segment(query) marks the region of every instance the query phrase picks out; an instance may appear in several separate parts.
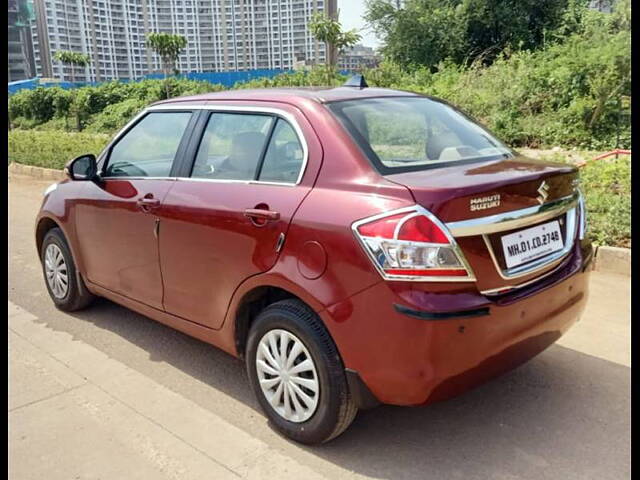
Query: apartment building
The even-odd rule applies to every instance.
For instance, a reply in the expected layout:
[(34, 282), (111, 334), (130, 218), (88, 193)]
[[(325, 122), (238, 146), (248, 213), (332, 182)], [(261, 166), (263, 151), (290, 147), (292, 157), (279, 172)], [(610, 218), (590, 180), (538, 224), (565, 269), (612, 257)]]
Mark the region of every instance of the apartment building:
[(363, 68), (372, 68), (377, 66), (380, 60), (373, 48), (364, 46), (358, 44), (344, 52), (339, 58), (338, 63), (338, 68), (342, 70), (356, 71)]
[(30, 28), (30, 24), (33, 20), (33, 10), (31, 2), (24, 0), (8, 0), (8, 82), (28, 79), (35, 77), (35, 64), (33, 54), (33, 48)]
[(306, 63), (325, 62), (325, 46), (314, 39), (307, 26), (313, 12), (323, 11), (330, 15), (337, 15), (337, 0), (35, 0), (36, 19), (32, 27), (35, 62), (38, 76), (70, 80), (72, 67), (61, 65), (52, 58), (57, 50), (69, 50), (88, 54), (92, 65), (74, 71), (75, 81), (102, 81), (116, 78), (135, 79), (149, 73), (162, 71), (159, 57), (145, 47), (145, 35), (149, 32), (163, 32), (179, 34), (187, 38), (187, 46), (178, 63), (178, 69), (183, 72), (229, 71), (259, 69), (288, 69), (301, 60)]

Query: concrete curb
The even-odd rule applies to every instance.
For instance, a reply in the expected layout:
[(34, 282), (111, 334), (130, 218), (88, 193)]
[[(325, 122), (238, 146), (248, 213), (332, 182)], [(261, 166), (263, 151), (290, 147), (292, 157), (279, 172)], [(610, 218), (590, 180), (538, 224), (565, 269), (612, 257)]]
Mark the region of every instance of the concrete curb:
[(631, 249), (627, 248), (604, 246), (600, 246), (596, 249), (593, 268), (594, 271), (620, 274), (630, 276), (631, 274)]
[(52, 169), (33, 166), (20, 164), (12, 161), (9, 165), (9, 172), (20, 175), (25, 175), (40, 179), (58, 181), (65, 179), (67, 177), (62, 170)]
[[(631, 270), (631, 249), (605, 246), (601, 246), (596, 248), (592, 269), (595, 271), (620, 274), (630, 276)], [(25, 165), (13, 162), (9, 164), (9, 172), (21, 175), (26, 175), (36, 178), (57, 181), (64, 180), (66, 176), (62, 170), (51, 169)]]

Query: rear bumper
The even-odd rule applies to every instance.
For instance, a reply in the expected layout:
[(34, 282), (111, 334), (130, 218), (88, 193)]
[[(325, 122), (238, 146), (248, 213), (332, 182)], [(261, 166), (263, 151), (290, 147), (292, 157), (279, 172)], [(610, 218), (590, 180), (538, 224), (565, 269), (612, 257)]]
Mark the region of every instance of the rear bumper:
[[(375, 398), (382, 403), (398, 405), (422, 405), (446, 399), (459, 394), (525, 362), (551, 345), (579, 319), (587, 301), (589, 272), (586, 267), (590, 257), (591, 247), (577, 245), (570, 262), (555, 274), (515, 294), (491, 300), (469, 287), (455, 284), (428, 287), (390, 282), (382, 282), (320, 313), (337, 344), (346, 368), (356, 372)], [(410, 312), (447, 312), (452, 315), (428, 315), (422, 318), (397, 308), (399, 304)], [(472, 315), (455, 315), (461, 311), (476, 312)]]

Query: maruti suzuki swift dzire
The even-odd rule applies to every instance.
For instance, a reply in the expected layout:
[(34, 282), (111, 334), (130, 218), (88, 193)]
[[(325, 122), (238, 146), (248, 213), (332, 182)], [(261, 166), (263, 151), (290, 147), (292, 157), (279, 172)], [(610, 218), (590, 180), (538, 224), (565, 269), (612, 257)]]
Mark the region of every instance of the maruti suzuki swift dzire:
[(444, 101), (409, 92), (367, 87), (361, 78), (338, 88), (236, 90), (167, 100), (149, 106), (118, 133), (99, 156), (85, 155), (68, 162), (65, 180), (48, 188), (36, 221), (35, 236), (48, 292), (57, 307), (68, 312), (86, 307), (99, 295), (211, 344), (245, 361), (249, 380), (263, 411), (277, 430), (295, 441), (313, 444), (329, 441), (347, 428), (359, 410), (382, 404), (425, 405), (457, 395), (530, 359), (552, 344), (580, 317), (586, 302), (592, 247), (585, 235), (585, 210), (575, 166), (530, 160), (510, 149), (466, 115)]

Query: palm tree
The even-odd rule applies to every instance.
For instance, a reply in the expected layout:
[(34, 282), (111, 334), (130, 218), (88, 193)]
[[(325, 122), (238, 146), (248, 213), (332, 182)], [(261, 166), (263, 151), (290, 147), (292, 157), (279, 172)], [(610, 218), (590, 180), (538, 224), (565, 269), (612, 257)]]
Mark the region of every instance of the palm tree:
[(57, 51), (54, 55), (54, 59), (64, 64), (71, 66), (71, 82), (74, 83), (75, 81), (75, 66), (80, 66), (85, 67), (90, 64), (90, 56), (78, 52), (66, 51), (62, 51)]
[(160, 56), (165, 77), (165, 84), (167, 99), (170, 96), (168, 80), (169, 72), (176, 72), (176, 64), (180, 54), (187, 45), (187, 39), (180, 35), (164, 33), (149, 33), (146, 37), (147, 45)]

